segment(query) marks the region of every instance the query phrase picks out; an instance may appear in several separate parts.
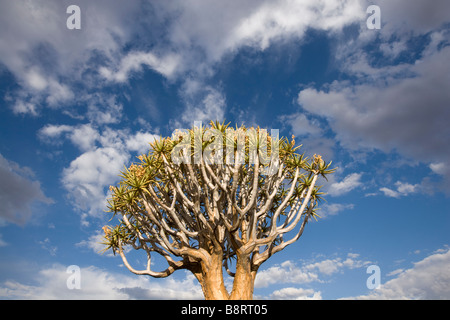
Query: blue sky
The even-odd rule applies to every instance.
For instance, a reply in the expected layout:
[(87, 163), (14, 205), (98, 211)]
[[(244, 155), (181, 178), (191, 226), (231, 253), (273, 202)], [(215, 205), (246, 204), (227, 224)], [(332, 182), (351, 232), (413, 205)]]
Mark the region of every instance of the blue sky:
[[(317, 222), (311, 222), (300, 240), (268, 260), (261, 268), (255, 284), (255, 297), (263, 299), (338, 299), (343, 298), (450, 299), (450, 166), (450, 90), (450, 4), (447, 0), (432, 1), (294, 0), (276, 1), (91, 1), (21, 0), (0, 2), (0, 258), (0, 299), (62, 298), (155, 299), (202, 299), (201, 289), (192, 275), (181, 271), (164, 280), (132, 275), (123, 265), (120, 258), (98, 253), (101, 229), (110, 219), (104, 212), (109, 186), (118, 182), (118, 172), (146, 150), (153, 137), (170, 135), (176, 128), (188, 128), (196, 121), (222, 120), (280, 130), (282, 136), (294, 135), (307, 154), (319, 153), (339, 167), (323, 188), (328, 192)], [(81, 29), (67, 29), (67, 6), (75, 4), (81, 8)], [(372, 290), (366, 286), (367, 266), (380, 266), (382, 287)], [(368, 29), (366, 8), (374, 4), (381, 10), (381, 29)], [(81, 290), (67, 288), (68, 266), (80, 266)], [(131, 263), (144, 265), (144, 256), (130, 252)]]

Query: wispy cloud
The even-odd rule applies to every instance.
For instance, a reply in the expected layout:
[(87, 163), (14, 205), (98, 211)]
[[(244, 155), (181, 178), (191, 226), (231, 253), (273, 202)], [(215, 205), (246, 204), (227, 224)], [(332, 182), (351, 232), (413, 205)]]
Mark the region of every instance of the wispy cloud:
[(344, 211), (351, 210), (353, 210), (355, 206), (354, 204), (350, 204), (332, 203), (325, 203), (319, 207), (321, 211), (318, 211), (318, 213), (321, 218), (325, 218), (327, 217), (336, 215)]
[(131, 74), (141, 71), (143, 66), (146, 66), (161, 74), (167, 78), (171, 78), (175, 73), (179, 63), (180, 57), (176, 55), (170, 54), (160, 58), (150, 52), (132, 52), (123, 57), (116, 71), (106, 67), (101, 67), (99, 70), (100, 74), (109, 81), (124, 82), (128, 81)]
[(50, 239), (49, 238), (45, 238), (44, 240), (36, 242), (40, 245), (40, 247), (46, 251), (52, 256), (56, 256), (56, 255), (58, 248), (57, 246), (53, 245)]

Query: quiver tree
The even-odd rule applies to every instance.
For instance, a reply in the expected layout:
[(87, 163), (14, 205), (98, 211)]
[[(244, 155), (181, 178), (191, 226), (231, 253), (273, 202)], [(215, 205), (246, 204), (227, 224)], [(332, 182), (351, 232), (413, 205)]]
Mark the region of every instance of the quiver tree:
[[(170, 137), (160, 139), (151, 143), (149, 153), (138, 156), (139, 160), (121, 173), (122, 180), (115, 186), (110, 187), (109, 211), (119, 218), (118, 226), (104, 226), (106, 248), (120, 255), (126, 267), (133, 273), (160, 278), (170, 276), (175, 270), (186, 269), (192, 272), (199, 281), (206, 299), (252, 299), (255, 277), (261, 264), (273, 255), (299, 239), (311, 217), (316, 218), (316, 209), (322, 193), (317, 182), (320, 176), (324, 177), (334, 171), (317, 154), (309, 158), (300, 153), (293, 139), (279, 138), (273, 129), (271, 136), (259, 128), (231, 128), (223, 123), (211, 122), (209, 127), (195, 126), (189, 130), (177, 131)], [(145, 252), (147, 256), (147, 267), (141, 271), (136, 269), (127, 261), (125, 246)], [(152, 271), (151, 257), (159, 254), (167, 263), (167, 269), (160, 271)], [(223, 269), (235, 279), (230, 294), (224, 284)]]

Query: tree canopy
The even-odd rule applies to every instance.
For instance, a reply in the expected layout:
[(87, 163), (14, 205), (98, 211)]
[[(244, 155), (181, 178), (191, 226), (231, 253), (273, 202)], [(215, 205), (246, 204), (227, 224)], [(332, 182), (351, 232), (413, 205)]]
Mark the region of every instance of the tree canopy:
[[(171, 137), (160, 138), (151, 143), (149, 152), (139, 156), (137, 161), (121, 172), (119, 184), (110, 187), (111, 196), (108, 202), (108, 211), (119, 220), (117, 226), (104, 226), (106, 250), (110, 249), (121, 256), (126, 267), (133, 273), (155, 277), (166, 277), (179, 269), (189, 269), (201, 283), (206, 299), (252, 299), (255, 275), (262, 263), (300, 238), (308, 221), (318, 217), (317, 209), (324, 193), (316, 181), (335, 171), (319, 155), (305, 156), (295, 144), (295, 139), (279, 138), (276, 129), (270, 135), (261, 128), (231, 127), (226, 123), (213, 122), (207, 127), (195, 126), (188, 130), (176, 130)], [(127, 246), (147, 253), (147, 267), (139, 270), (130, 265), (123, 249)], [(151, 257), (156, 254), (164, 258), (167, 263), (167, 269), (158, 271), (152, 270)], [(224, 288), (222, 270), (235, 278), (231, 294)]]

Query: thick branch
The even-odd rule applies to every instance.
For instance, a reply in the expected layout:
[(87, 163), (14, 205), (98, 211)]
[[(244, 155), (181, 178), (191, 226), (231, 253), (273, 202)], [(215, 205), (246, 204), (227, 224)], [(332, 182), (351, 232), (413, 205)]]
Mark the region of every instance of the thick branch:
[(169, 264), (169, 267), (165, 270), (161, 272), (156, 272), (151, 270), (151, 256), (149, 251), (147, 251), (147, 268), (144, 270), (137, 270), (132, 267), (129, 263), (123, 251), (122, 245), (120, 239), (118, 244), (119, 248), (119, 253), (122, 259), (125, 266), (133, 273), (140, 275), (148, 275), (157, 278), (162, 278), (166, 277), (170, 275), (175, 271), (179, 269), (185, 268), (183, 261), (173, 261), (169, 256), (164, 256)]

